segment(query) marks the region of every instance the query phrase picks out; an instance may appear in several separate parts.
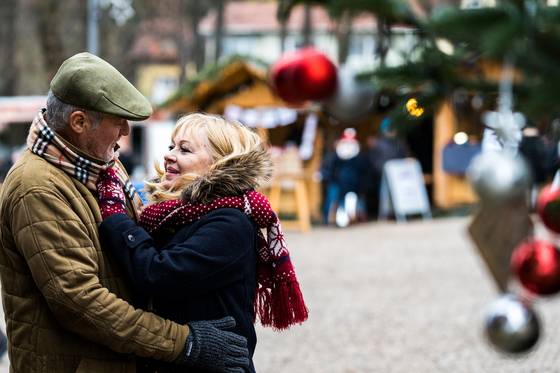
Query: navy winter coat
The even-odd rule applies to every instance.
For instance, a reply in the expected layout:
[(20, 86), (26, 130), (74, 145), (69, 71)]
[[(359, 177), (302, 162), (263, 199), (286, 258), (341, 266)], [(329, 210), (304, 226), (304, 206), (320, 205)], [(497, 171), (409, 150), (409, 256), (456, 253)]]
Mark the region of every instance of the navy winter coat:
[[(257, 236), (256, 226), (242, 211), (232, 208), (222, 208), (210, 212), (197, 221), (186, 225), (174, 232), (166, 232), (166, 237), (152, 237), (124, 214), (115, 214), (104, 220), (99, 229), (102, 245), (111, 251), (126, 271), (138, 293), (143, 307), (150, 301), (153, 312), (161, 316), (183, 324), (192, 321), (217, 319), (227, 316), (234, 317), (237, 324), (235, 332), (247, 338), (250, 357), (252, 358), (256, 343), (256, 335), (253, 322), (254, 317), (253, 304), (256, 286)], [(157, 366), (158, 372), (184, 371), (184, 367), (170, 365), (160, 362), (151, 362), (147, 363)], [(251, 362), (251, 371), (255, 370)]]

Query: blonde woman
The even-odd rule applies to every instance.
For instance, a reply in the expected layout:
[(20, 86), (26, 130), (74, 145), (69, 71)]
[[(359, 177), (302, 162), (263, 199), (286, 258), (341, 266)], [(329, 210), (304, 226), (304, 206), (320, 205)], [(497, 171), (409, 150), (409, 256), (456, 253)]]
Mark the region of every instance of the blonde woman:
[[(143, 211), (138, 226), (123, 213), (121, 184), (112, 175), (112, 170), (108, 169), (98, 182), (99, 202), (104, 220), (100, 227), (101, 242), (113, 251), (141, 293), (148, 297), (155, 313), (180, 323), (232, 316), (236, 322), (233, 331), (246, 337), (251, 359), (256, 345), (254, 322), (257, 314), (263, 325), (284, 329), (307, 318), (307, 312), (276, 215), (272, 211), (266, 197), (254, 190), (271, 175), (271, 162), (259, 136), (239, 123), (227, 121), (221, 117), (203, 114), (191, 114), (181, 118), (173, 129), (170, 147), (164, 158), (164, 169), (156, 167), (158, 175), (155, 181), (148, 183), (151, 203)], [(148, 363), (147, 371), (169, 372), (180, 371), (180, 366), (171, 366), (154, 361)], [(247, 371), (254, 372), (252, 360)], [(267, 239), (261, 230), (266, 229)]]

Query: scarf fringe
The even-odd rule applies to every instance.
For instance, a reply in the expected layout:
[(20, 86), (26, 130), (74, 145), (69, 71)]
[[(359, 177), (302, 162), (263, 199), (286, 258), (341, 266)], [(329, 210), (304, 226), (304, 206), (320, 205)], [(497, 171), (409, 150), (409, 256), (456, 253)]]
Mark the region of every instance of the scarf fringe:
[(259, 287), (256, 292), (254, 306), (254, 312), (255, 316), (259, 318), (262, 325), (265, 326), (272, 326), (273, 320), (272, 305), (271, 307), (272, 297), (272, 293), (271, 289), (263, 287)]
[(275, 291), (276, 295), (272, 295), (273, 321), (272, 327), (278, 330), (282, 330), (286, 329), (292, 325), (304, 322), (308, 316), (308, 311), (303, 300), (303, 297), (297, 282), (291, 282), (289, 283), (283, 283)]
[[(308, 310), (305, 304), (299, 284), (294, 276), (288, 280), (284, 279), (277, 280), (279, 271), (274, 270), (274, 283), (268, 286), (264, 284), (259, 285), (255, 296), (254, 309), (260, 320), (262, 325), (271, 327), (277, 331), (281, 331), (286, 329), (295, 324), (300, 324), (308, 319)], [(291, 263), (288, 260), (283, 266), (287, 266), (291, 267)]]

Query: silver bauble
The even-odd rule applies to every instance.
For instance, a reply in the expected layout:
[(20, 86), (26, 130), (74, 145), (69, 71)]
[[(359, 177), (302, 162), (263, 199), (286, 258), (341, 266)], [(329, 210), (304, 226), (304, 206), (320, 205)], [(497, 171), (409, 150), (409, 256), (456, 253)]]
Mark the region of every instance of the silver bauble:
[(528, 351), (535, 345), (539, 338), (540, 330), (540, 324), (537, 315), (529, 305), (519, 298), (511, 294), (507, 294), (502, 296), (491, 304), (487, 311), (485, 321), (485, 330), (486, 336), (493, 346), (502, 352), (513, 353), (520, 353)]
[(467, 175), (474, 189), (482, 201), (488, 203), (499, 203), (511, 199), (525, 196), (531, 184), (531, 176), (530, 171), (525, 161), (520, 157), (511, 155), (505, 152), (489, 151), (480, 154), (473, 159), (467, 171)]
[(363, 82), (357, 79), (354, 72), (346, 67), (339, 68), (338, 83), (338, 87), (335, 95), (325, 102), (324, 106), (328, 114), (340, 121), (349, 121), (360, 117), (370, 112), (373, 107), (376, 91), (371, 82)]

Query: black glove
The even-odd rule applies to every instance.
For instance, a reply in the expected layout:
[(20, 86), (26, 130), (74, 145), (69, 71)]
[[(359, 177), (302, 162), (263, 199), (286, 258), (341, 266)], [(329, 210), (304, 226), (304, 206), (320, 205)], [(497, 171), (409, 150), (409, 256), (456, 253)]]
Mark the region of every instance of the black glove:
[(226, 331), (235, 327), (236, 323), (233, 317), (225, 317), (218, 320), (189, 322), (188, 324), (190, 331), (187, 339), (183, 356), (180, 363), (188, 366), (217, 372), (240, 373), (245, 371), (249, 366), (249, 362), (247, 342), (246, 338), (229, 331)]

